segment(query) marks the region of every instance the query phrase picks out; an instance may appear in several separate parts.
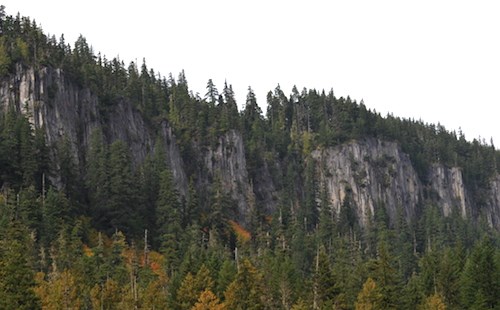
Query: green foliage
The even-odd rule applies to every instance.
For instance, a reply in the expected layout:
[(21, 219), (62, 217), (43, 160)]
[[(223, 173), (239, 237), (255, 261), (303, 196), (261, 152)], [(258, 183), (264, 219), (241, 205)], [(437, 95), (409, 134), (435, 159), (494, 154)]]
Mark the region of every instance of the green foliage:
[(18, 221), (12, 221), (4, 232), (0, 240), (0, 308), (5, 309), (39, 309), (40, 305), (39, 301), (33, 290), (35, 285), (33, 268), (34, 258), (29, 256), (29, 252), (26, 249), (34, 246), (33, 241), (26, 227)]
[(122, 231), (127, 234), (136, 235), (141, 232), (142, 217), (137, 212), (137, 186), (135, 185), (128, 148), (123, 141), (116, 141), (110, 145), (109, 158), (109, 196), (107, 206), (109, 223), (113, 229)]
[(263, 295), (261, 277), (257, 270), (249, 260), (245, 259), (240, 265), (238, 273), (235, 280), (230, 284), (224, 294), (225, 296), (225, 303), (228, 309), (264, 309), (264, 305), (262, 302)]
[[(265, 117), (250, 87), (243, 110), (239, 111), (232, 86), (225, 82), (221, 93), (210, 79), (204, 99), (190, 91), (185, 73), (181, 72), (176, 80), (163, 78), (143, 62), (126, 65), (119, 58), (110, 59), (95, 53), (82, 35), (71, 48), (64, 40), (46, 37), (38, 26), (27, 18), (7, 16), (1, 10), (0, 75), (5, 80), (22, 68), (61, 68), (69, 83), (98, 96), (97, 115), (92, 116), (100, 124), (88, 138), (80, 127), (76, 141), (65, 135), (50, 146), (45, 139), (46, 127), (35, 128), (25, 107), (14, 105), (0, 111), (0, 308), (80, 307), (85, 309), (168, 308), (273, 309), (356, 309), (483, 309), (499, 307), (499, 233), (477, 223), (485, 209), (491, 179), (499, 170), (500, 153), (483, 140), (466, 141), (462, 133), (448, 132), (443, 126), (378, 114), (350, 98), (336, 97), (333, 92), (293, 88), (288, 98), (279, 85), (267, 95), (267, 109)], [(359, 223), (354, 189), (346, 186), (339, 211), (329, 201), (326, 184), (320, 188), (320, 164), (313, 159), (312, 151), (331, 148), (346, 142), (371, 138), (394, 141), (407, 153), (425, 188), (422, 204), (416, 209), (417, 217), (408, 222), (399, 209), (390, 217), (382, 201), (376, 204), (372, 222)], [(445, 217), (427, 179), (430, 166), (437, 163), (449, 167), (461, 167), (473, 214), (467, 220), (455, 212)], [(223, 156), (230, 164), (240, 150), (244, 153), (248, 175), (249, 188), (238, 188), (252, 207), (249, 218), (240, 213), (222, 171), (208, 171), (206, 154), (213, 154), (227, 133), (243, 136), (244, 151), (227, 145)], [(107, 122), (118, 104), (131, 104), (135, 113), (141, 114), (149, 137), (140, 156), (130, 153), (129, 141), (120, 141)], [(249, 239), (243, 242), (230, 227), (248, 230)], [(57, 84), (47, 88), (50, 103), (58, 96)], [(178, 161), (170, 151), (177, 147), (181, 153)], [(177, 173), (182, 169), (190, 186)], [(171, 166), (173, 162), (184, 162), (182, 167)], [(481, 233), (492, 235), (479, 241)], [(269, 185), (272, 198), (265, 194)], [(143, 238), (145, 228), (149, 239)], [(271, 204), (275, 209), (265, 210)]]
[(380, 306), (383, 309), (397, 309), (400, 302), (400, 281), (398, 273), (394, 263), (394, 258), (388, 250), (387, 245), (382, 241), (377, 250), (377, 258), (372, 262), (370, 267), (371, 271), (371, 276), (378, 285), (378, 289), (381, 295)]
[(177, 293), (177, 309), (190, 309), (194, 306), (200, 295), (202, 293), (206, 290), (211, 290), (214, 284), (212, 278), (211, 280), (210, 272), (205, 265), (202, 265), (197, 274), (194, 276), (190, 273), (187, 274), (182, 283)]
[(51, 241), (56, 239), (58, 233), (64, 228), (69, 227), (71, 220), (70, 202), (63, 192), (59, 192), (50, 187), (45, 199), (42, 204), (42, 221), (43, 225), (42, 232), (43, 242), (45, 246), (49, 245)]
[(7, 47), (6, 49), (5, 42), (5, 38), (1, 36), (0, 41), (0, 76), (4, 76), (9, 72), (9, 68), (11, 64), (11, 60), (8, 54)]
[(461, 298), (462, 306), (471, 309), (477, 309), (496, 308), (499, 304), (498, 296), (500, 296), (500, 267), (495, 259), (495, 252), (499, 252), (497, 247), (496, 251), (492, 240), (488, 237), (484, 237), (480, 243), (476, 244), (466, 262), (464, 268), (461, 279)]
[(166, 255), (167, 259), (167, 263), (172, 270), (178, 263), (179, 253), (178, 243), (181, 226), (180, 225), (181, 218), (180, 209), (180, 205), (178, 193), (174, 186), (171, 171), (167, 169), (160, 174), (160, 185), (158, 198), (156, 206), (157, 222), (157, 232), (159, 239), (160, 251)]

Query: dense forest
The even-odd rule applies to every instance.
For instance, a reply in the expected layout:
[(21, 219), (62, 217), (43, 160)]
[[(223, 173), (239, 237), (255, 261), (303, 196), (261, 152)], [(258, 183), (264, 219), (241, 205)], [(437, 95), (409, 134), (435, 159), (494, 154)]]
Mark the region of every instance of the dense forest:
[[(278, 86), (267, 94), (267, 109), (264, 114), (250, 86), (243, 109), (239, 109), (231, 85), (226, 82), (220, 91), (210, 79), (203, 98), (190, 91), (185, 73), (166, 77), (142, 64), (132, 62), (127, 66), (118, 58), (110, 59), (95, 53), (82, 35), (72, 46), (62, 38), (48, 37), (35, 22), (26, 17), (6, 15), (4, 7), (0, 11), (0, 85), (6, 85), (21, 70), (59, 69), (76, 88), (85, 89), (97, 97), (97, 116), (101, 125), (95, 128), (85, 146), (63, 136), (49, 144), (45, 126), (35, 126), (23, 103), (7, 104), (6, 93), (0, 93), (0, 276), (0, 309), (500, 309), (500, 247), (499, 224), (488, 220), (485, 211), (492, 180), (500, 174), (500, 154), (492, 143), (477, 139), (468, 142), (462, 132), (450, 132), (442, 126), (377, 113), (355, 99), (334, 96), (334, 92), (294, 87), (288, 95)], [(425, 190), (415, 218), (405, 217), (400, 209), (391, 214), (383, 206), (377, 207), (367, 223), (359, 219), (350, 190), (338, 212), (330, 205), (319, 179), (312, 151), (327, 150), (366, 138), (394, 142), (407, 154)], [(239, 191), (248, 193), (243, 212), (225, 185), (222, 175), (208, 173), (203, 153), (217, 148), (229, 133), (242, 138), (249, 187)], [(429, 170), (434, 164), (460, 168), (472, 206), (467, 218), (455, 211), (445, 215), (430, 186)], [(113, 139), (108, 121), (124, 101), (140, 114), (155, 141), (140, 162), (125, 140)], [(175, 181), (175, 167), (171, 166), (161, 132), (166, 123), (171, 128), (187, 178), (185, 190)], [(268, 173), (276, 194), (272, 204), (266, 204), (260, 189)], [(60, 90), (55, 82), (46, 88), (49, 107)], [(385, 167), (390, 164), (383, 161), (371, 164)]]

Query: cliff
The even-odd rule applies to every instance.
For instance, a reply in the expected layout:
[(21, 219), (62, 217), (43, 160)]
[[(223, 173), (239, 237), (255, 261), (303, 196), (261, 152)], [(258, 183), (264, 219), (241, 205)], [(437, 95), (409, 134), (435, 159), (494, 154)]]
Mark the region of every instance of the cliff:
[[(171, 169), (176, 186), (182, 196), (187, 196), (188, 178), (196, 178), (197, 190), (207, 193), (215, 180), (220, 181), (223, 191), (230, 196), (236, 207), (235, 217), (243, 224), (248, 223), (253, 209), (258, 208), (260, 214), (271, 215), (275, 211), (280, 191), (276, 187), (266, 162), (259, 168), (253, 179), (249, 177), (243, 137), (237, 130), (230, 130), (218, 137), (217, 142), (209, 146), (194, 145), (196, 163), (186, 163), (182, 156), (174, 133), (167, 120), (159, 120), (159, 126), (153, 128), (127, 98), (117, 98), (106, 113), (100, 112), (99, 99), (90, 89), (78, 86), (69, 79), (62, 70), (43, 66), (38, 70), (17, 65), (13, 74), (3, 79), (0, 84), (0, 108), (4, 111), (11, 108), (26, 115), (33, 126), (44, 131), (52, 160), (57, 163), (57, 153), (54, 146), (66, 138), (70, 143), (73, 156), (80, 172), (84, 170), (91, 132), (100, 128), (109, 144), (118, 139), (124, 141), (128, 145), (134, 166), (143, 162), (147, 155), (154, 150), (156, 138), (163, 139), (166, 156), (166, 162)], [(320, 189), (325, 188), (329, 204), (338, 214), (348, 194), (352, 199), (358, 218), (363, 225), (370, 221), (377, 209), (384, 207), (393, 223), (401, 214), (410, 222), (420, 215), (424, 205), (432, 203), (439, 206), (444, 217), (456, 212), (464, 218), (474, 220), (480, 216), (484, 217), (490, 226), (500, 229), (500, 174), (492, 178), (483, 203), (473, 201), (470, 189), (464, 181), (462, 169), (458, 167), (448, 167), (442, 164), (431, 164), (424, 184), (413, 166), (409, 155), (404, 153), (397, 142), (389, 142), (374, 138), (365, 138), (344, 143), (338, 146), (314, 150), (311, 155), (316, 164), (316, 175)], [(186, 165), (199, 165), (196, 175), (186, 175)], [(56, 187), (61, 185), (61, 179), (55, 173), (50, 180)], [(294, 184), (299, 189), (301, 184)]]
[[(62, 70), (49, 67), (43, 67), (38, 70), (17, 65), (15, 73), (0, 83), (0, 108), (4, 111), (11, 108), (26, 115), (33, 127), (44, 130), (47, 144), (51, 150), (51, 160), (57, 164), (55, 146), (64, 139), (70, 142), (74, 160), (80, 172), (84, 169), (86, 153), (88, 149), (91, 133), (97, 129), (101, 129), (105, 136), (108, 143), (118, 140), (124, 141), (128, 146), (134, 165), (142, 163), (148, 153), (152, 151), (155, 140), (151, 129), (146, 124), (140, 112), (135, 109), (126, 98), (118, 98), (110, 113), (103, 114), (99, 112), (99, 98), (87, 88), (79, 87), (68, 78)], [(174, 178), (180, 192), (185, 194), (187, 190), (187, 179), (183, 170), (183, 164), (171, 130), (164, 121), (160, 134), (165, 143), (169, 165), (172, 170)], [(51, 177), (51, 181), (57, 188), (61, 185), (57, 173)]]
[(396, 143), (370, 139), (362, 141), (354, 141), (341, 146), (320, 151), (314, 151), (312, 155), (317, 162), (321, 188), (326, 188), (330, 204), (338, 214), (343, 202), (348, 194), (352, 195), (358, 217), (362, 223), (366, 223), (375, 213), (375, 209), (385, 206), (391, 219), (395, 220), (397, 216), (397, 210), (402, 208), (404, 216), (408, 219), (414, 218), (422, 195), (422, 186), (417, 175), (412, 166), (409, 157), (401, 151)]
[(500, 178), (498, 174), (491, 182), (491, 186), (488, 190), (487, 204), (483, 206), (478, 205), (470, 199), (469, 191), (464, 181), (461, 167), (449, 167), (439, 164), (434, 164), (430, 166), (427, 184), (423, 184), (413, 166), (408, 155), (404, 153), (396, 142), (388, 142), (375, 139), (367, 139), (359, 141), (352, 141), (343, 145), (323, 150), (317, 150), (311, 153), (317, 164), (318, 175), (320, 182), (320, 188), (326, 188), (329, 205), (338, 213), (347, 195), (351, 195), (356, 209), (356, 213), (361, 222), (366, 224), (375, 213), (376, 208), (385, 207), (393, 224), (397, 219), (399, 211), (409, 222), (419, 215), (424, 204), (435, 204), (440, 207), (444, 216), (449, 216), (455, 211), (466, 219), (473, 219), (479, 215), (484, 216), (490, 226), (500, 230)]

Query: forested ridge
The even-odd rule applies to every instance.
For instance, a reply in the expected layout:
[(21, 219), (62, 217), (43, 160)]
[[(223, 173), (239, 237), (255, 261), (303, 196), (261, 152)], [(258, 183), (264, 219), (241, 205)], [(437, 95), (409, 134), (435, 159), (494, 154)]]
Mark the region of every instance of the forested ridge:
[[(209, 79), (203, 98), (190, 91), (186, 74), (164, 77), (143, 63), (139, 64), (96, 54), (82, 35), (71, 47), (63, 38), (48, 37), (35, 22), (26, 17), (8, 15), (0, 9), (0, 257), (0, 309), (380, 309), (500, 309), (500, 224), (487, 212), (494, 179), (498, 178), (500, 154), (492, 143), (477, 139), (468, 142), (462, 132), (450, 132), (442, 126), (390, 115), (384, 116), (351, 98), (335, 97), (334, 92), (294, 87), (288, 95), (278, 86), (267, 94), (267, 110), (263, 113), (250, 86), (244, 106), (239, 110), (231, 84), (225, 82), (221, 90)], [(339, 148), (357, 141), (385, 141), (394, 143), (409, 159), (423, 189), (415, 214), (405, 215), (404, 206), (391, 211), (380, 201), (366, 223), (357, 211), (354, 190), (346, 185), (341, 209), (335, 210), (319, 177), (320, 171), (312, 153)], [(35, 126), (26, 102), (19, 102), (15, 76), (28, 69), (37, 80), (37, 72), (58, 70), (75, 89), (86, 90), (97, 98), (97, 112), (90, 118), (97, 124), (87, 139), (79, 128), (75, 141), (63, 134), (49, 144), (45, 122)], [(468, 193), (466, 199), (470, 208), (465, 215), (454, 209), (447, 215), (439, 202), (429, 172), (436, 165), (447, 168), (458, 167)], [(129, 106), (140, 117), (153, 141), (142, 158), (133, 152), (128, 141), (116, 138), (110, 121), (122, 106)], [(212, 168), (218, 150), (246, 172), (234, 178), (246, 179), (229, 190), (225, 170)], [(52, 108), (60, 98), (62, 84), (50, 83), (38, 104)], [(382, 156), (376, 162), (367, 157), (365, 161), (379, 171), (391, 170), (396, 159)], [(173, 167), (169, 147), (178, 150), (183, 167)], [(241, 137), (246, 168), (236, 164)], [(361, 187), (367, 186), (361, 171), (354, 171)], [(186, 186), (177, 183), (179, 170), (186, 174)], [(391, 173), (382, 175), (381, 184), (390, 184)], [(361, 165), (351, 158), (353, 168)], [(173, 138), (164, 133), (169, 129)]]

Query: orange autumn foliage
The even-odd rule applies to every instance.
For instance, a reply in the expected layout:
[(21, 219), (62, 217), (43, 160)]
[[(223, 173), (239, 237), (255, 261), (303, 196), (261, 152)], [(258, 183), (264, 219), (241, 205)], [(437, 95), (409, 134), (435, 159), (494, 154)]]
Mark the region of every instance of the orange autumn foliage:
[(229, 220), (228, 222), (235, 233), (239, 241), (240, 240), (242, 242), (248, 242), (251, 238), (251, 233), (244, 228), (236, 222), (232, 220)]

